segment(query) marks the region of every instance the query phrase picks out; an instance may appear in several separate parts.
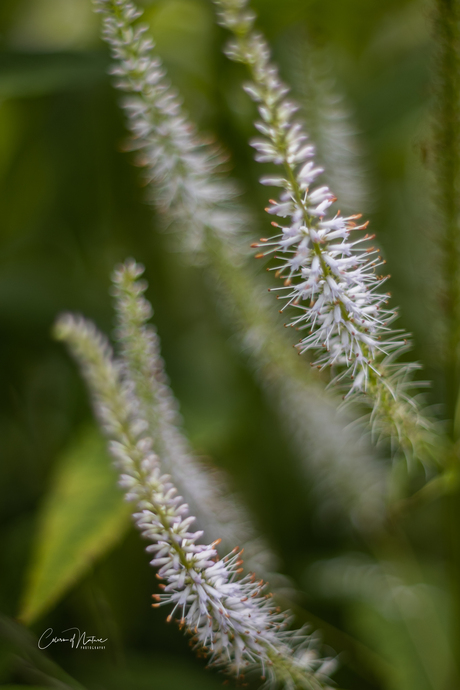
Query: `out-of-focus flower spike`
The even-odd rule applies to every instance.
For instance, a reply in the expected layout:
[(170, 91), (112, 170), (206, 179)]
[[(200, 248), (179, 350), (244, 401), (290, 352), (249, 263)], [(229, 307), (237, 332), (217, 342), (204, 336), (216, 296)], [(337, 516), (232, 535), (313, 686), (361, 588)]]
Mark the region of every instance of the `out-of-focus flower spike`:
[(144, 294), (147, 284), (141, 278), (144, 268), (131, 259), (116, 268), (113, 274), (114, 293), (117, 318), (116, 337), (122, 351), (125, 380), (129, 380), (140, 408), (139, 413), (148, 423), (155, 451), (160, 459), (163, 471), (171, 475), (175, 484), (184, 496), (199, 525), (203, 528), (208, 539), (220, 539), (224, 552), (238, 542), (245, 550), (245, 566), (247, 571), (254, 571), (270, 581), (272, 587), (287, 586), (287, 580), (275, 572), (277, 558), (253, 528), (252, 521), (245, 508), (234, 494), (230, 493), (224, 476), (214, 468), (206, 466), (195, 457), (186, 438), (182, 432), (178, 404), (169, 386), (160, 349), (159, 337), (153, 325), (147, 323), (152, 314), (152, 309)]
[(195, 129), (182, 112), (181, 100), (168, 81), (160, 58), (152, 53), (153, 41), (145, 36), (147, 26), (133, 23), (143, 13), (127, 0), (93, 0), (94, 9), (102, 16), (104, 40), (109, 44), (116, 63), (111, 70), (115, 77), (117, 87), (129, 94), (122, 103), (132, 135), (131, 149), (139, 151), (139, 163), (146, 168), (146, 181), (156, 183), (155, 203), (160, 210), (167, 210), (171, 220), (187, 230), (183, 234), (185, 247), (197, 253), (202, 250), (207, 229), (229, 241), (232, 234), (234, 241), (246, 220), (239, 207), (227, 204), (237, 196), (238, 190), (231, 181), (217, 174), (225, 159), (215, 146), (209, 145), (197, 135)]
[(369, 166), (357, 136), (357, 130), (352, 111), (343, 93), (338, 89), (333, 72), (333, 60), (326, 47), (319, 47), (303, 33), (291, 36), (289, 60), (293, 88), (299, 101), (306, 125), (317, 149), (316, 156), (324, 168), (324, 179), (335, 192), (346, 215), (358, 207), (367, 211), (372, 207), (372, 195), (369, 183)]

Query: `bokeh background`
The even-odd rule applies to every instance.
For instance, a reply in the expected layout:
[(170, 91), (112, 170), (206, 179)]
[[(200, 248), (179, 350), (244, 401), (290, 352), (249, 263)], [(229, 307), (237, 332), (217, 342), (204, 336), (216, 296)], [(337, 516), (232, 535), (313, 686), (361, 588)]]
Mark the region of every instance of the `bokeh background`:
[[(196, 452), (225, 471), (251, 510), (256, 524), (282, 559), (283, 568), (300, 590), (299, 621), (310, 620), (323, 631), (324, 643), (341, 653), (341, 667), (335, 678), (340, 687), (367, 690), (443, 690), (445, 681), (425, 667), (432, 641), (425, 639), (422, 653), (396, 606), (381, 604), (386, 581), (376, 577), (366, 590), (341, 585), (343, 562), (337, 561), (335, 584), (323, 588), (315, 562), (352, 553), (366, 562), (369, 546), (349, 525), (329, 519), (319, 511), (312, 484), (263, 394), (200, 266), (192, 266), (147, 203), (138, 168), (123, 150), (126, 135), (116, 93), (107, 75), (108, 51), (99, 38), (99, 21), (87, 0), (2, 0), (0, 7), (0, 326), (1, 330), (0, 465), (0, 608), (5, 617), (1, 625), (0, 684), (28, 684), (55, 687), (121, 688), (166, 690), (219, 688), (223, 679), (192, 656), (180, 631), (165, 623), (163, 611), (149, 608), (155, 579), (139, 537), (122, 515), (115, 518), (88, 557), (90, 565), (76, 570), (72, 582), (31, 620), (30, 631), (38, 637), (48, 626), (59, 632), (71, 626), (110, 639), (104, 651), (69, 650), (66, 645), (54, 645), (47, 658), (37, 653), (36, 640), (15, 622), (30, 581), (38, 539), (43, 539), (43, 516), (61, 490), (61, 503), (83, 505), (94, 484), (75, 467), (89, 458), (98, 444), (91, 435), (92, 416), (83, 382), (63, 347), (52, 340), (51, 329), (57, 314), (68, 309), (86, 314), (108, 333), (114, 325), (108, 282), (114, 265), (131, 255), (144, 264), (168, 373), (180, 404), (186, 430)], [(442, 417), (442, 374), (439, 369), (439, 313), (441, 302), (436, 226), (430, 203), (430, 124), (432, 41), (430, 3), (420, 0), (260, 0), (254, 3), (282, 68), (302, 99), (302, 44), (322, 51), (355, 130), (366, 191), (364, 205), (392, 274), (391, 289), (401, 308), (403, 326), (415, 335), (415, 357), (423, 362), (426, 378), (435, 381), (427, 397)], [(240, 88), (241, 72), (221, 55), (225, 33), (215, 25), (212, 4), (206, 0), (157, 0), (144, 3), (157, 48), (193, 119), (231, 152), (233, 172), (254, 215), (254, 240), (267, 231), (262, 211), (267, 191), (257, 186), (258, 171), (246, 142), (252, 131), (253, 110)], [(423, 568), (423, 591), (445, 619), (449, 610), (442, 544), (435, 536), (441, 509), (432, 507), (414, 517), (409, 530)], [(66, 516), (44, 536), (52, 541)], [(62, 564), (55, 562), (56, 580)]]

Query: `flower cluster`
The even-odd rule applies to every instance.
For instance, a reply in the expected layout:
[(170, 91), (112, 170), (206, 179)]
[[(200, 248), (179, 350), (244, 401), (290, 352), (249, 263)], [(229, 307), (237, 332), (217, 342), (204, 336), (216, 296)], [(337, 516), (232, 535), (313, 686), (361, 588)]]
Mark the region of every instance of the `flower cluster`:
[(155, 450), (160, 459), (163, 471), (171, 475), (175, 484), (184, 496), (199, 525), (204, 529), (207, 537), (221, 540), (223, 549), (230, 549), (236, 542), (245, 548), (245, 567), (269, 579), (272, 587), (276, 584), (286, 586), (285, 578), (275, 572), (277, 558), (254, 529), (248, 512), (235, 495), (229, 494), (224, 476), (214, 468), (202, 464), (194, 455), (186, 437), (182, 432), (178, 404), (170, 387), (161, 355), (159, 337), (153, 325), (147, 322), (152, 315), (152, 307), (143, 295), (148, 284), (140, 279), (144, 268), (132, 260), (128, 260), (114, 270), (113, 281), (117, 319), (116, 336), (121, 348), (124, 378), (129, 381), (134, 394), (132, 403), (139, 405), (138, 415), (146, 419)]
[(161, 594), (154, 594), (154, 606), (169, 605), (173, 607), (168, 620), (174, 619), (192, 635), (192, 645), (210, 658), (210, 662), (238, 676), (252, 669), (258, 669), (264, 678), (289, 688), (296, 687), (317, 690), (326, 686), (328, 673), (333, 669), (334, 661), (319, 659), (313, 645), (313, 640), (302, 632), (292, 633), (286, 630), (286, 616), (272, 606), (270, 594), (264, 594), (265, 584), (251, 575), (241, 577), (243, 561), (238, 547), (221, 560), (216, 549), (218, 542), (200, 543), (203, 531), (190, 531), (195, 519), (177, 492), (169, 475), (163, 474), (160, 460), (154, 449), (155, 444), (149, 433), (149, 422), (141, 415), (142, 405), (136, 397), (131, 380), (126, 375), (126, 363), (114, 359), (108, 342), (90, 322), (64, 314), (56, 325), (56, 337), (66, 342), (80, 365), (93, 397), (94, 407), (103, 429), (110, 440), (110, 449), (121, 475), (120, 484), (125, 489), (127, 499), (137, 504), (136, 523), (142, 533), (151, 543), (146, 549), (154, 555), (152, 565), (158, 568)]
[[(169, 223), (178, 224), (183, 231), (184, 243), (193, 255), (205, 248), (203, 241), (209, 229), (214, 237), (222, 238), (227, 253), (231, 253), (232, 262), (238, 263), (241, 259), (237, 238), (247, 219), (235, 202), (236, 188), (233, 183), (218, 173), (221, 159), (216, 150), (204, 143), (183, 111), (180, 99), (170, 85), (160, 59), (153, 52), (153, 41), (145, 35), (147, 26), (135, 23), (143, 12), (128, 0), (94, 0), (95, 9), (103, 17), (103, 38), (109, 43), (115, 61), (110, 73), (117, 75), (117, 86), (131, 95), (123, 101), (129, 127), (133, 136), (131, 147), (138, 151), (138, 160), (147, 170), (147, 179), (152, 185), (152, 198)], [(230, 495), (223, 474), (205, 467), (194, 457), (180, 429), (180, 421), (176, 403), (168, 385), (159, 351), (158, 337), (152, 326), (144, 326), (151, 313), (150, 306), (142, 297), (142, 285), (133, 274), (133, 267), (126, 265), (115, 276), (119, 322), (118, 334), (124, 351), (127, 369), (148, 417), (151, 434), (165, 471), (172, 474), (175, 482), (193, 509), (198, 521), (209, 533), (220, 537), (225, 547), (235, 543), (244, 544), (247, 565), (269, 579), (272, 586), (286, 586), (286, 580), (276, 572), (276, 557), (252, 526), (250, 516), (235, 496)]]
[(317, 180), (323, 171), (314, 161), (315, 148), (308, 142), (301, 125), (292, 118), (298, 107), (286, 97), (288, 89), (279, 78), (277, 68), (270, 61), (270, 51), (264, 38), (251, 30), (255, 16), (246, 8), (247, 0), (214, 0), (220, 9), (220, 22), (236, 34), (226, 51), (229, 58), (247, 64), (253, 79), (244, 88), (257, 105), (261, 119), (255, 124), (262, 136), (251, 142), (256, 151), (256, 161), (280, 165), (281, 173), (263, 177), (261, 183), (282, 188), (279, 200), (272, 200), (267, 212), (285, 220), (271, 223), (280, 231), (277, 236), (254, 245), (264, 249), (256, 256), (263, 257), (273, 253), (280, 263), (272, 269), (284, 280), (284, 287), (276, 288), (286, 303), (281, 311), (292, 305), (297, 311), (289, 325), (308, 332), (298, 345), (300, 353), (310, 350), (321, 352), (314, 363), (321, 369), (327, 366), (344, 365), (342, 376), (349, 372), (353, 380), (352, 390), (366, 390), (370, 372), (380, 375), (374, 360), (377, 355), (387, 356), (405, 347), (407, 341), (390, 328), (397, 313), (385, 307), (389, 296), (378, 291), (388, 277), (376, 275), (376, 268), (384, 263), (375, 248), (366, 246), (373, 237), (366, 234), (353, 239), (354, 233), (366, 229), (368, 223), (359, 223), (360, 215), (343, 217), (339, 211), (330, 213), (336, 198), (326, 185), (318, 185)]
[[(147, 168), (152, 198), (169, 223), (179, 224), (190, 250), (198, 247), (206, 253), (219, 301), (239, 332), (242, 346), (252, 359), (255, 370), (294, 442), (305, 467), (325, 477), (323, 445), (329, 435), (323, 431), (330, 423), (337, 424), (332, 404), (325, 402), (322, 390), (305, 367), (293, 357), (289, 347), (290, 341), (278, 328), (264, 294), (266, 287), (248, 266), (243, 268), (241, 248), (248, 217), (236, 202), (234, 186), (219, 173), (215, 153), (203, 144), (182, 108), (179, 99), (168, 82), (164, 67), (153, 51), (153, 43), (145, 37), (145, 28), (134, 24), (141, 13), (129, 0), (110, 1), (100, 0), (94, 4), (103, 17), (103, 36), (111, 47), (115, 62), (111, 71), (119, 76), (118, 86), (131, 95), (124, 103), (128, 126), (135, 138), (133, 144), (138, 152), (139, 161)], [(144, 372), (136, 378), (138, 397), (146, 400), (153, 437), (164, 467), (188, 502), (201, 525), (205, 526), (209, 534), (221, 537), (224, 545), (245, 544), (245, 564), (270, 580), (271, 587), (285, 586), (276, 570), (273, 554), (255, 533), (245, 512), (228, 494), (220, 477), (206, 469), (190, 454), (186, 440), (178, 430), (180, 426), (168, 386), (164, 384), (163, 366), (153, 372), (148, 369), (154, 361), (159, 364), (158, 339), (151, 327), (144, 328), (142, 310), (139, 302), (137, 324), (131, 323), (129, 334), (136, 332), (144, 347), (132, 346), (118, 329), (127, 362), (135, 356), (138, 360), (131, 373)], [(355, 472), (341, 473), (342, 479), (338, 491), (333, 491), (335, 506), (354, 503), (353, 514), (369, 516), (370, 500), (369, 481), (374, 487), (381, 484), (381, 468), (367, 455), (367, 472), (358, 462)], [(120, 307), (130, 301), (122, 281), (132, 282), (125, 271), (123, 280), (116, 280)], [(323, 426), (318, 430), (316, 416), (312, 424), (307, 410), (322, 410)], [(337, 455), (326, 453), (332, 464), (344, 467), (343, 451)], [(334, 471), (329, 482), (320, 481), (326, 497), (330, 497)], [(375, 515), (380, 514), (381, 500), (375, 500)], [(214, 190), (212, 197), (204, 197), (200, 190)], [(158, 448), (159, 438), (168, 439)], [(129, 318), (125, 308), (123, 317), (127, 323)], [(312, 456), (318, 457), (318, 463), (312, 463)]]
[(223, 236), (236, 235), (245, 222), (244, 214), (235, 205), (229, 204), (238, 193), (232, 182), (217, 174), (225, 159), (219, 151), (200, 138), (182, 110), (181, 100), (169, 84), (160, 58), (152, 53), (153, 41), (146, 36), (147, 26), (136, 22), (143, 12), (128, 0), (93, 0), (95, 10), (102, 15), (104, 39), (110, 46), (115, 62), (111, 71), (116, 77), (116, 86), (130, 95), (122, 102), (133, 138), (131, 144), (133, 150), (139, 151), (138, 162), (145, 167), (147, 181), (155, 183), (155, 203), (161, 211), (167, 210), (170, 220), (185, 228), (186, 246), (194, 251), (201, 251), (206, 229)]
[(273, 222), (280, 232), (272, 239), (263, 239), (253, 246), (265, 248), (257, 257), (273, 254), (280, 263), (271, 269), (285, 281), (279, 296), (287, 301), (281, 312), (289, 305), (298, 310), (289, 325), (309, 332), (297, 345), (300, 354), (310, 349), (316, 353), (316, 366), (320, 369), (335, 366), (335, 382), (350, 374), (353, 383), (345, 397), (370, 407), (369, 423), (375, 439), (390, 439), (393, 454), (403, 454), (409, 464), (416, 458), (427, 466), (438, 463), (441, 440), (433, 423), (411, 390), (420, 386), (413, 381), (413, 372), (419, 368), (415, 363), (403, 364), (396, 360), (410, 346), (403, 333), (391, 329), (397, 312), (386, 307), (389, 295), (378, 291), (388, 276), (379, 276), (374, 272), (383, 262), (374, 248), (367, 245), (374, 237), (362, 234), (353, 239), (353, 232), (366, 230), (367, 223), (358, 223), (360, 215), (343, 217), (338, 210), (332, 213), (336, 200), (328, 186), (316, 184), (323, 169), (314, 163), (314, 148), (308, 141), (301, 124), (292, 118), (298, 107), (286, 97), (288, 89), (280, 80), (276, 66), (270, 62), (270, 51), (264, 37), (252, 29), (256, 15), (247, 8), (248, 0), (213, 0), (219, 9), (219, 22), (235, 34), (226, 51), (230, 59), (245, 63), (253, 80), (244, 88), (257, 104), (261, 120), (255, 124), (263, 136), (253, 140), (257, 161), (271, 163), (282, 169), (280, 173), (262, 178), (261, 182), (283, 188), (279, 200), (272, 200), (267, 212), (286, 219), (285, 224)]

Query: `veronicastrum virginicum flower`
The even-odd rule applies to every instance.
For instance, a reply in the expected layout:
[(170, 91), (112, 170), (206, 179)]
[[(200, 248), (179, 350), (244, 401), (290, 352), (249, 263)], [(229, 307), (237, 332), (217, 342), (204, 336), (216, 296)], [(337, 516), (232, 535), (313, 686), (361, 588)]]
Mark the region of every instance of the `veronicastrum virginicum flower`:
[(292, 689), (318, 690), (327, 686), (327, 675), (335, 665), (332, 659), (318, 659), (313, 640), (302, 631), (289, 632), (286, 628), (286, 616), (272, 606), (270, 594), (264, 594), (265, 584), (250, 574), (240, 578), (243, 563), (240, 549), (236, 548), (221, 560), (216, 550), (217, 542), (200, 543), (203, 531), (192, 532), (190, 528), (195, 519), (177, 492), (170, 476), (164, 474), (149, 431), (149, 422), (143, 415), (144, 405), (137, 397), (133, 381), (127, 374), (127, 362), (115, 360), (108, 342), (89, 321), (64, 314), (56, 324), (56, 337), (65, 342), (80, 365), (92, 395), (95, 411), (103, 429), (110, 442), (110, 449), (120, 474), (120, 485), (126, 490), (126, 499), (136, 503), (135, 521), (143, 536), (152, 542), (146, 550), (155, 555), (151, 564), (158, 568), (162, 593), (154, 596), (154, 606), (167, 605), (173, 606), (167, 620), (174, 619), (191, 634), (193, 647), (210, 657), (210, 662), (238, 676), (247, 671), (257, 670), (268, 683)]
[(413, 372), (419, 366), (395, 361), (408, 347), (407, 338), (399, 331), (393, 330), (392, 323), (397, 316), (396, 311), (386, 307), (389, 295), (379, 291), (388, 276), (378, 276), (375, 271), (383, 262), (374, 248), (366, 245), (374, 236), (354, 234), (367, 228), (367, 223), (358, 223), (360, 215), (344, 217), (338, 212), (331, 212), (336, 199), (327, 185), (318, 185), (317, 179), (324, 170), (314, 162), (314, 148), (309, 142), (301, 124), (292, 118), (299, 107), (286, 97), (288, 89), (279, 77), (277, 68), (270, 60), (270, 50), (264, 37), (252, 29), (255, 17), (246, 0), (215, 0), (221, 25), (233, 32), (234, 37), (226, 49), (228, 57), (247, 66), (252, 80), (244, 88), (257, 105), (261, 120), (255, 124), (262, 136), (253, 140), (257, 161), (277, 165), (281, 172), (261, 178), (263, 184), (281, 187), (282, 191), (279, 200), (272, 200), (267, 212), (284, 220), (272, 224), (281, 232), (271, 239), (264, 238), (253, 246), (264, 248), (259, 257), (274, 254), (279, 262), (275, 268), (277, 276), (284, 278), (284, 286), (278, 289), (286, 303), (281, 311), (291, 306), (298, 311), (288, 325), (308, 332), (297, 345), (299, 353), (313, 350), (318, 368), (335, 367), (335, 382), (350, 375), (352, 382), (346, 398), (353, 393), (371, 408), (370, 423), (376, 437), (389, 437), (396, 451), (401, 450), (409, 462), (414, 456), (426, 463), (439, 462), (439, 443), (432, 423), (422, 412), (418, 401), (411, 394)]
[[(103, 17), (103, 37), (110, 45), (115, 61), (111, 71), (116, 77), (116, 86), (129, 94), (123, 102), (128, 124), (133, 137), (131, 147), (138, 151), (138, 162), (146, 167), (147, 180), (152, 183), (155, 205), (171, 223), (178, 224), (183, 230), (184, 245), (193, 256), (204, 249), (204, 239), (209, 231), (215, 238), (222, 238), (225, 247), (236, 263), (242, 261), (236, 238), (247, 219), (234, 202), (236, 189), (232, 182), (217, 174), (222, 160), (215, 149), (201, 141), (182, 110), (180, 99), (170, 86), (160, 59), (152, 53), (153, 41), (146, 36), (146, 26), (135, 24), (142, 12), (127, 0), (95, 0), (94, 7)], [(144, 331), (138, 321), (137, 335), (146, 347), (143, 363), (147, 368), (154, 360), (155, 374), (145, 371), (138, 379), (139, 386), (156, 376), (155, 389), (144, 386), (144, 406), (150, 404), (149, 423), (156, 426), (154, 436), (156, 444), (162, 443), (162, 459), (165, 471), (170, 472), (179, 488), (193, 508), (199, 523), (211, 533), (217, 533), (227, 548), (231, 542), (244, 545), (247, 565), (269, 580), (274, 589), (288, 584), (276, 571), (276, 557), (256, 532), (246, 511), (226, 489), (223, 475), (205, 468), (192, 455), (185, 439), (179, 431), (175, 403), (164, 380), (156, 333), (151, 329)], [(129, 340), (123, 339), (124, 346), (129, 348)], [(140, 348), (132, 350), (140, 356)], [(153, 404), (152, 396), (156, 398), (156, 408)]]
[(220, 9), (220, 22), (238, 36), (228, 46), (226, 52), (231, 59), (247, 64), (251, 71), (252, 81), (243, 87), (257, 104), (261, 120), (255, 124), (262, 136), (251, 141), (256, 151), (256, 160), (263, 163), (272, 163), (281, 167), (282, 173), (263, 177), (261, 183), (282, 188), (279, 200), (272, 200), (267, 212), (284, 220), (271, 223), (280, 230), (280, 234), (255, 246), (265, 248), (260, 257), (274, 253), (280, 263), (274, 268), (276, 275), (284, 278), (284, 287), (278, 288), (286, 302), (282, 310), (291, 305), (298, 310), (289, 325), (308, 332), (298, 345), (300, 354), (312, 349), (317, 354), (316, 365), (321, 368), (334, 365), (344, 365), (343, 374), (350, 373), (353, 380), (352, 389), (365, 390), (370, 373), (381, 376), (374, 361), (378, 355), (387, 356), (406, 347), (406, 340), (390, 328), (397, 313), (385, 307), (389, 296), (379, 291), (386, 278), (376, 274), (375, 269), (384, 263), (374, 247), (360, 248), (374, 236), (351, 237), (355, 232), (366, 229), (367, 223), (358, 223), (359, 215), (344, 217), (339, 212), (329, 213), (336, 199), (327, 185), (318, 185), (317, 179), (324, 170), (314, 162), (315, 148), (309, 142), (301, 124), (292, 119), (299, 107), (285, 96), (289, 90), (279, 78), (277, 68), (271, 63), (268, 45), (261, 35), (252, 31), (255, 15), (246, 8), (247, 3), (242, 0), (214, 0)]

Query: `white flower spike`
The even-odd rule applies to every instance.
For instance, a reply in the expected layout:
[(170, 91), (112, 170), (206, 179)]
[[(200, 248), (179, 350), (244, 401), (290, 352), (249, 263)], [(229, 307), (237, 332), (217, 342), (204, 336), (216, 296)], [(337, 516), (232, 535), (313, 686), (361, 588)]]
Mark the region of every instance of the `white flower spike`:
[(120, 474), (120, 484), (125, 491), (127, 500), (136, 502), (135, 522), (142, 533), (151, 543), (146, 550), (153, 554), (152, 566), (157, 567), (162, 593), (154, 595), (154, 607), (168, 605), (172, 607), (167, 621), (175, 620), (192, 635), (192, 646), (209, 658), (209, 662), (239, 677), (248, 671), (257, 670), (269, 684), (290, 689), (320, 690), (327, 687), (327, 676), (333, 669), (335, 662), (331, 659), (319, 659), (314, 647), (314, 638), (301, 631), (288, 632), (286, 615), (272, 605), (270, 594), (264, 593), (266, 584), (252, 575), (242, 576), (242, 553), (238, 547), (221, 560), (215, 548), (220, 540), (210, 543), (200, 543), (203, 531), (190, 531), (194, 518), (173, 485), (170, 477), (162, 472), (160, 459), (154, 450), (155, 442), (149, 435), (149, 423), (141, 414), (142, 406), (136, 397), (131, 381), (124, 376), (125, 364), (114, 360), (108, 342), (89, 321), (64, 314), (56, 325), (56, 337), (66, 342), (81, 367), (92, 395), (95, 411), (110, 442), (110, 449)]
[(233, 60), (245, 63), (251, 71), (252, 81), (243, 87), (257, 104), (261, 119), (254, 124), (262, 136), (252, 140), (256, 160), (282, 167), (282, 173), (263, 177), (261, 183), (282, 188), (278, 200), (271, 200), (267, 212), (283, 220), (271, 222), (280, 233), (269, 240), (264, 238), (252, 246), (263, 249), (256, 257), (275, 256), (279, 263), (274, 268), (277, 277), (284, 279), (284, 287), (273, 288), (285, 302), (281, 311), (293, 306), (297, 312), (287, 324), (307, 333), (298, 344), (299, 354), (312, 350), (316, 357), (314, 364), (320, 369), (334, 365), (339, 368), (339, 379), (349, 373), (353, 382), (351, 390), (366, 391), (370, 375), (378, 378), (381, 374), (376, 358), (389, 356), (406, 348), (407, 340), (391, 328), (397, 313), (386, 307), (388, 296), (379, 290), (388, 277), (378, 275), (375, 270), (385, 263), (375, 248), (366, 246), (375, 236), (355, 234), (366, 230), (367, 222), (362, 223), (360, 215), (342, 216), (339, 211), (331, 211), (337, 199), (326, 185), (318, 185), (317, 180), (323, 171), (313, 160), (315, 152), (300, 124), (292, 118), (299, 107), (286, 97), (288, 89), (279, 78), (277, 68), (270, 61), (270, 52), (264, 37), (252, 31), (254, 17), (245, 0), (214, 0), (220, 10), (220, 23), (230, 29), (236, 37), (227, 48), (227, 55)]
[(251, 517), (237, 497), (228, 490), (224, 475), (211, 466), (205, 466), (195, 457), (186, 437), (182, 432), (178, 404), (169, 385), (160, 349), (160, 339), (153, 325), (148, 322), (152, 315), (152, 309), (144, 294), (147, 284), (141, 277), (145, 268), (131, 259), (115, 268), (112, 278), (117, 318), (116, 338), (119, 343), (124, 366), (123, 370), (124, 380), (129, 381), (133, 392), (132, 402), (140, 405), (139, 414), (148, 422), (150, 435), (154, 442), (154, 449), (161, 461), (162, 470), (170, 475), (175, 485), (185, 498), (199, 525), (208, 538), (222, 540), (221, 549), (231, 549), (236, 542), (244, 548), (246, 568), (269, 580), (271, 587), (287, 586), (287, 579), (276, 572), (277, 558), (253, 527)]
[(257, 160), (279, 166), (282, 172), (263, 177), (261, 183), (282, 188), (279, 199), (270, 201), (267, 212), (286, 220), (273, 222), (279, 233), (271, 239), (264, 238), (253, 246), (264, 249), (256, 255), (262, 257), (274, 254), (280, 264), (271, 269), (284, 279), (284, 286), (278, 289), (280, 298), (286, 302), (281, 312), (290, 307), (297, 312), (287, 324), (307, 333), (297, 345), (300, 354), (308, 350), (314, 353), (313, 367), (333, 369), (332, 383), (351, 378), (345, 398), (362, 403), (372, 410), (368, 419), (375, 439), (388, 438), (395, 454), (402, 453), (410, 464), (416, 458), (427, 466), (439, 463), (441, 440), (431, 419), (426, 415), (411, 389), (421, 386), (411, 380), (418, 364), (398, 362), (399, 356), (410, 347), (405, 333), (392, 329), (397, 312), (386, 307), (389, 295), (378, 291), (389, 276), (378, 276), (375, 270), (384, 263), (375, 248), (366, 245), (374, 236), (354, 234), (367, 229), (367, 223), (360, 223), (360, 214), (344, 217), (333, 210), (336, 198), (326, 185), (318, 185), (317, 179), (323, 171), (313, 160), (314, 152), (300, 123), (292, 119), (298, 107), (285, 97), (289, 90), (280, 80), (277, 67), (270, 61), (270, 50), (264, 37), (252, 29), (256, 15), (248, 8), (248, 0), (214, 0), (221, 25), (229, 29), (234, 36), (226, 51), (229, 58), (247, 65), (252, 81), (244, 87), (257, 106), (261, 119), (254, 124), (262, 135), (253, 141)]

